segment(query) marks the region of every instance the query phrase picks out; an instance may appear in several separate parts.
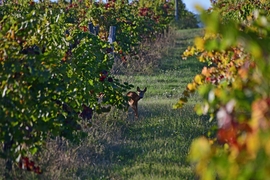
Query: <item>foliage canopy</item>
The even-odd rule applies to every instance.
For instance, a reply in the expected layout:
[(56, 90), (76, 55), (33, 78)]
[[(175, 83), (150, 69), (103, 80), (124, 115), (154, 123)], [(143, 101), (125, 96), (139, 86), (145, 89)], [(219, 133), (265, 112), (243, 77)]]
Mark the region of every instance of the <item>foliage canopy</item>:
[(193, 47), (189, 47), (184, 53), (182, 57), (197, 56), (199, 61), (207, 65), (203, 68), (201, 73), (195, 76), (193, 82), (188, 84), (175, 108), (181, 107), (186, 103), (189, 95), (197, 91), (204, 100), (194, 108), (199, 115), (206, 114), (211, 114), (211, 120), (216, 121), (216, 127), (210, 132), (209, 137), (202, 137), (195, 140), (191, 147), (189, 158), (192, 163), (194, 163), (197, 174), (203, 179), (267, 179), (269, 176), (269, 146), (270, 96), (269, 92), (270, 86), (270, 78), (269, 73), (270, 69), (270, 46), (269, 42), (270, 26), (270, 18), (269, 13), (270, 3), (264, 0), (248, 1), (243, 1), (237, 0), (231, 1), (225, 0), (213, 1), (213, 8), (208, 11), (202, 12), (201, 18), (205, 24), (205, 32), (204, 37), (199, 37), (195, 39)]
[[(124, 94), (133, 86), (127, 83), (121, 83), (110, 72), (116, 56), (121, 56), (123, 61), (125, 55), (133, 52), (143, 39), (153, 38), (167, 27), (171, 18), (168, 13), (170, 4), (165, 2), (153, 7), (142, 7), (138, 9), (138, 2), (130, 3), (123, 1), (110, 1), (106, 3), (75, 1), (71, 4), (62, 1), (58, 3), (46, 1), (37, 2), (20, 0), (15, 2), (7, 1), (0, 9), (0, 92), (1, 96), (0, 103), (0, 115), (1, 119), (0, 126), (0, 141), (4, 146), (1, 157), (7, 160), (6, 168), (10, 171), (12, 161), (17, 161), (22, 169), (32, 170), (40, 174), (40, 169), (33, 165), (27, 156), (34, 154), (41, 149), (48, 138), (63, 137), (78, 143), (85, 134), (82, 130), (82, 125), (86, 124), (90, 126), (93, 113), (103, 113), (110, 110), (109, 106), (115, 106), (123, 109), (126, 105), (126, 98)], [(108, 39), (110, 26), (115, 26), (117, 37), (115, 42), (109, 44)], [(97, 36), (88, 31), (91, 22), (99, 32)], [(102, 103), (98, 103), (96, 98), (104, 94)], [(162, 8), (165, 3), (167, 8)]]

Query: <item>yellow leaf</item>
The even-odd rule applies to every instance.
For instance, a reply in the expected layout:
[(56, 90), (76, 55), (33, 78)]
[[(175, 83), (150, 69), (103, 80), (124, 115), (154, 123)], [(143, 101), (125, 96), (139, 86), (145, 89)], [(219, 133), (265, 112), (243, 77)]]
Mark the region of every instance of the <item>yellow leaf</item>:
[(250, 155), (251, 158), (255, 158), (258, 150), (259, 150), (260, 146), (260, 141), (257, 133), (251, 133), (253, 134), (249, 134), (247, 137), (246, 143), (247, 147), (247, 150)]
[(198, 50), (203, 51), (204, 49), (204, 42), (205, 42), (203, 38), (199, 37), (196, 37), (194, 41), (194, 43)]
[(184, 103), (184, 102), (180, 100), (176, 103), (178, 104), (173, 105), (173, 109), (178, 109), (183, 107)]
[(191, 53), (187, 50), (185, 51), (184, 51), (183, 55), (184, 57), (188, 57), (190, 54)]
[(196, 75), (194, 79), (194, 82), (200, 85), (201, 83), (202, 85), (203, 76), (201, 75)]
[(196, 89), (196, 83), (190, 83), (187, 85), (187, 89), (191, 91), (197, 90)]
[(194, 55), (196, 50), (195, 47), (192, 47), (190, 50), (189, 56), (190, 55)]
[(204, 137), (200, 137), (200, 138), (194, 140), (191, 145), (190, 153), (189, 157), (191, 161), (196, 162), (204, 160), (208, 157), (211, 152), (211, 149), (210, 144), (208, 139)]
[(204, 56), (199, 56), (199, 58), (198, 58), (200, 62), (205, 62), (206, 58), (205, 60)]

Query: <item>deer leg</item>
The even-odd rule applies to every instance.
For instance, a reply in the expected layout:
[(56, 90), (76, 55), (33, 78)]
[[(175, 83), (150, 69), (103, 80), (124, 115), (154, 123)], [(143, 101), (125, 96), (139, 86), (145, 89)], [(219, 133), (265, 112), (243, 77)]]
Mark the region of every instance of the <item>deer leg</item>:
[(138, 111), (136, 107), (133, 107), (134, 113), (136, 118), (138, 118)]
[(138, 103), (134, 104), (133, 108), (135, 113), (135, 117), (138, 118), (138, 108), (137, 104)]
[(138, 109), (136, 107), (135, 113), (135, 117), (138, 118)]

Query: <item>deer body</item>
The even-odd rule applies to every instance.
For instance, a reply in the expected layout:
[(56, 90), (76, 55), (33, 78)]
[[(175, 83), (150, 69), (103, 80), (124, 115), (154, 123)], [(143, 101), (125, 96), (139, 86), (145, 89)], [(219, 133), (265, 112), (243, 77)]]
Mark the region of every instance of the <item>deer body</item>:
[(144, 93), (146, 92), (147, 88), (146, 88), (142, 91), (138, 86), (137, 88), (137, 92), (139, 93), (137, 93), (133, 91), (131, 91), (127, 93), (127, 97), (129, 98), (128, 102), (129, 106), (133, 109), (135, 113), (135, 117), (138, 118), (138, 101), (144, 97)]

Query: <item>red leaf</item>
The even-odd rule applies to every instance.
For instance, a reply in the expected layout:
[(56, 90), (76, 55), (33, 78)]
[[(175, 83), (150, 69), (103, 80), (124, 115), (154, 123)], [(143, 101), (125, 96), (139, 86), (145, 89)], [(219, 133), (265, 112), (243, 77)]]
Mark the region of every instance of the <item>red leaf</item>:
[(222, 128), (218, 130), (217, 137), (219, 142), (223, 144), (228, 143), (229, 145), (233, 145), (237, 144), (237, 129), (232, 126), (229, 128), (225, 128), (227, 129)]

